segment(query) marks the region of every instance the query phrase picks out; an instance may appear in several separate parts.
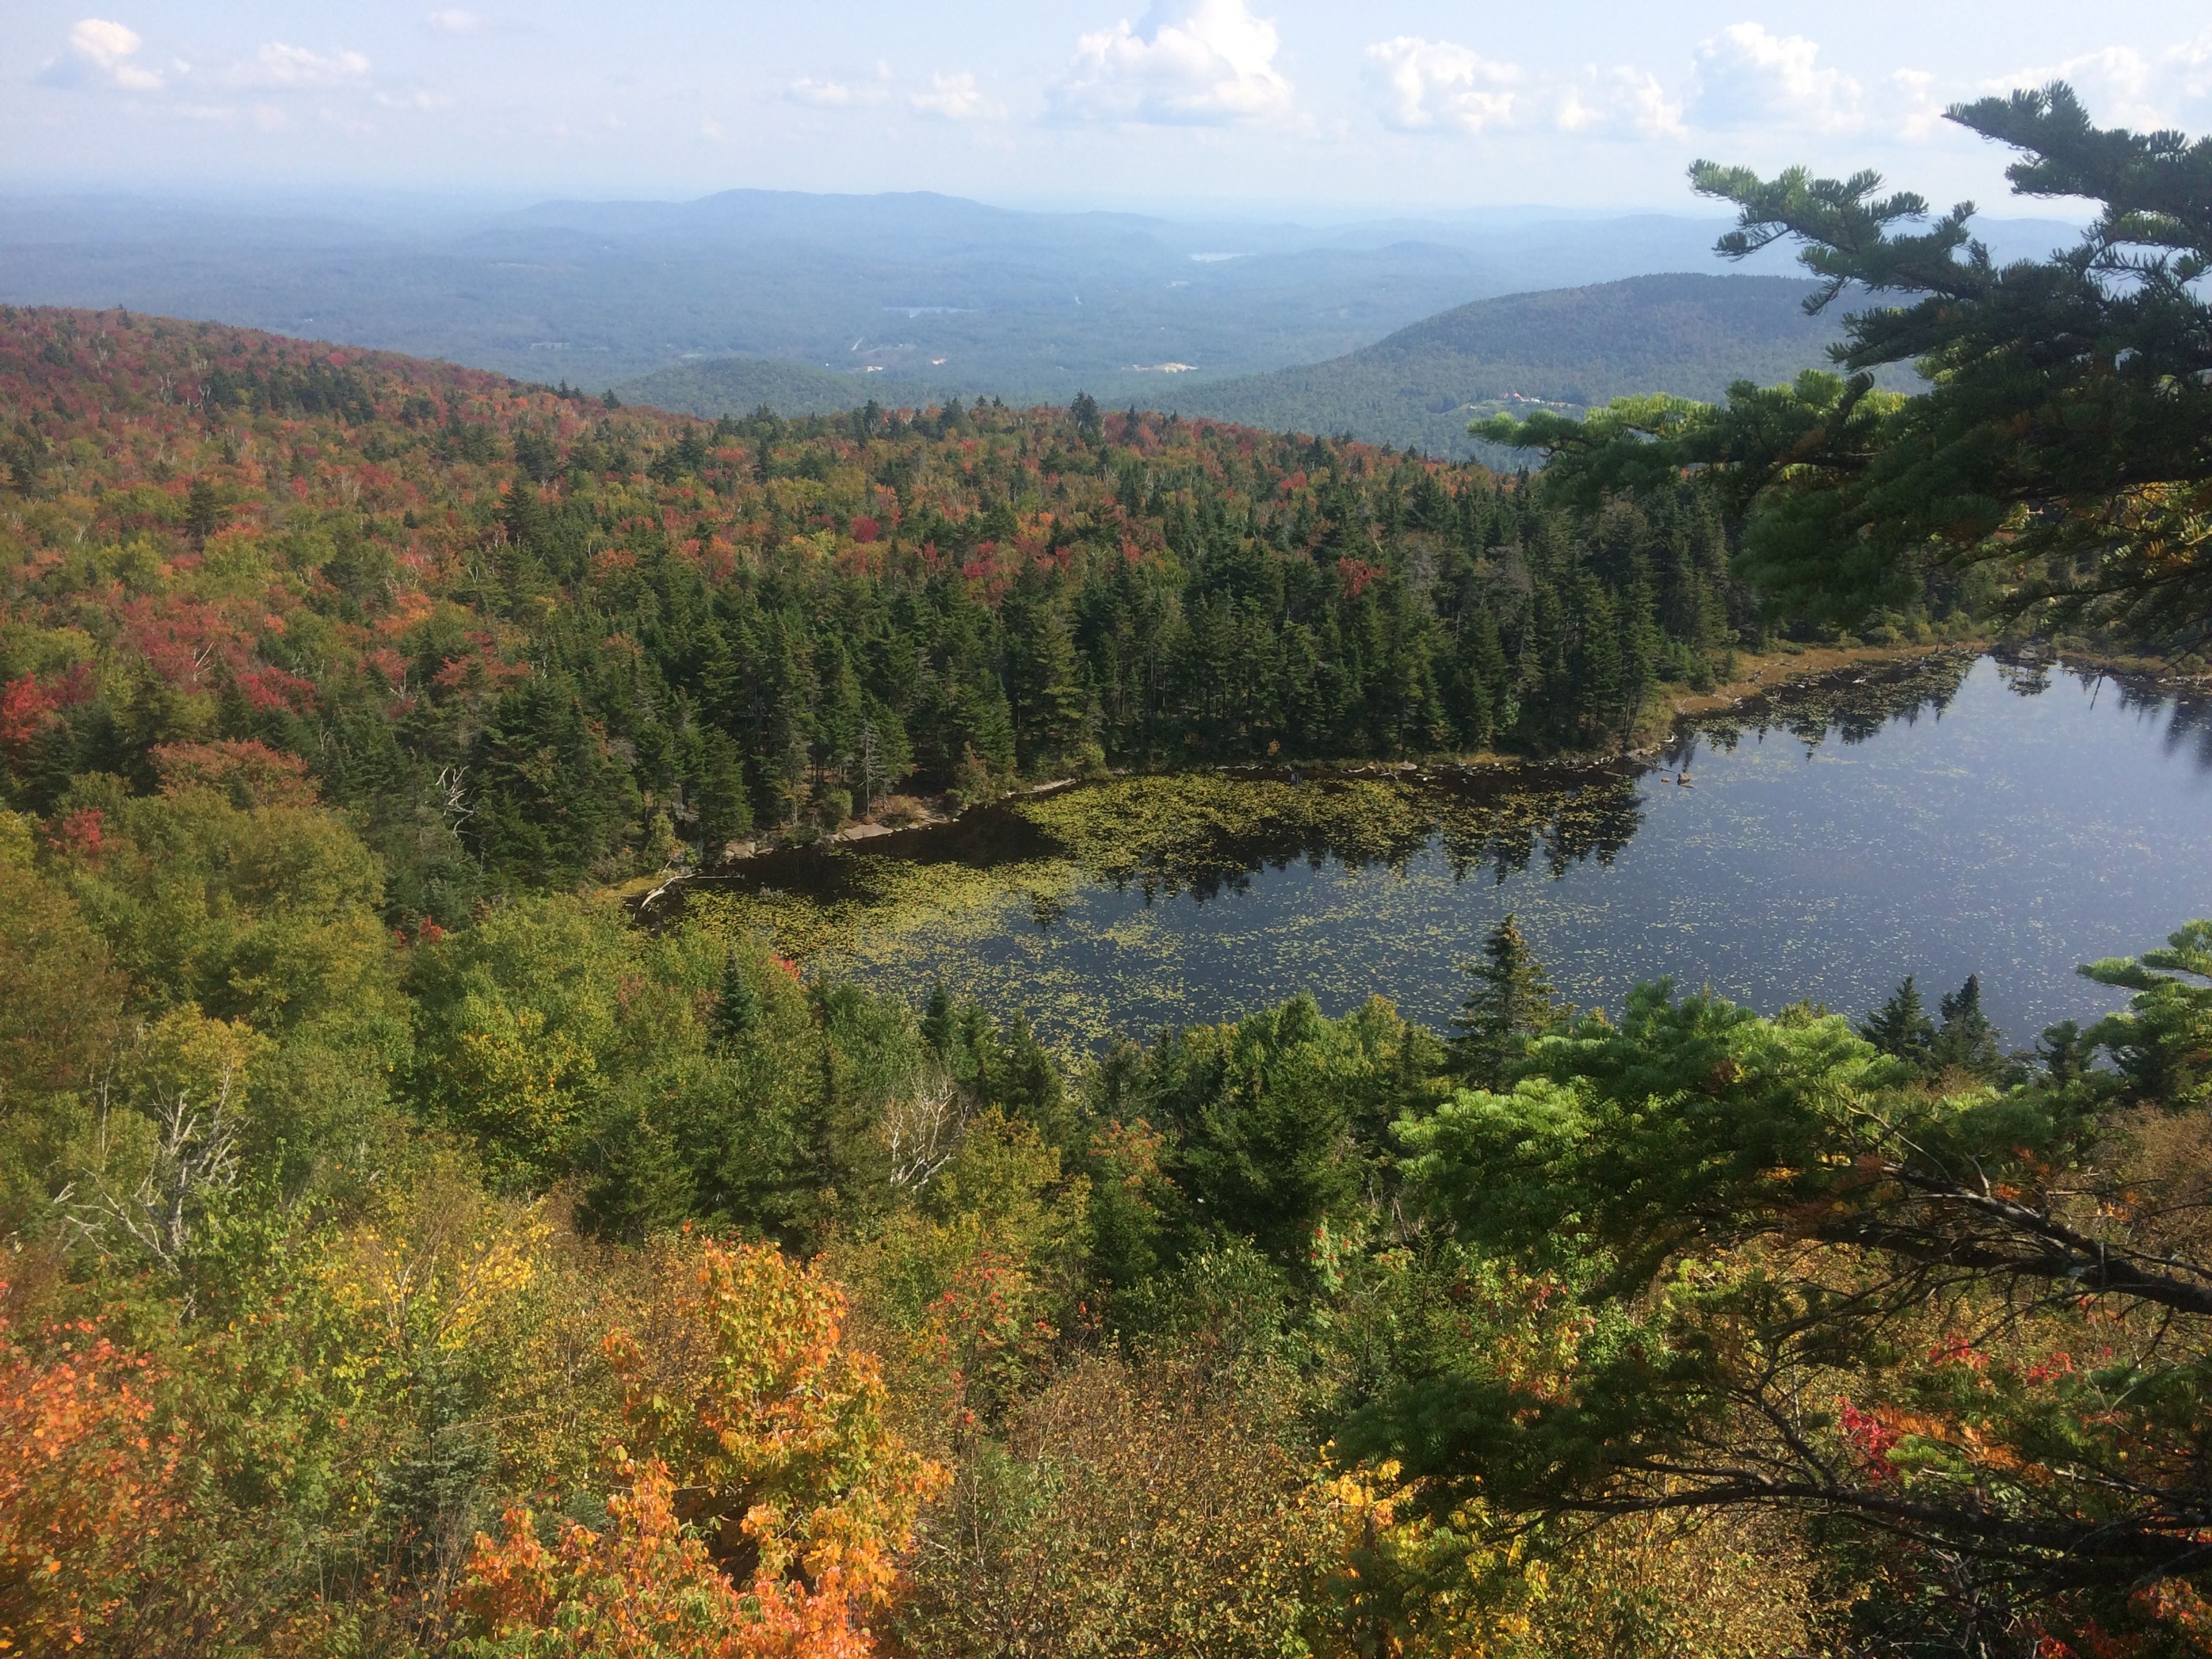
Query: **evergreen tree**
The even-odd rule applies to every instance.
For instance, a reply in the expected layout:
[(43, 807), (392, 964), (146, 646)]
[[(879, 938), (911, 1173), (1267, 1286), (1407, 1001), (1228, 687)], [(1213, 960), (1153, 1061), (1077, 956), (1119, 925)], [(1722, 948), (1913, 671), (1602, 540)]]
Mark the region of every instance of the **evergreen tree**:
[(698, 813), (701, 837), (710, 854), (728, 841), (744, 836), (752, 826), (752, 811), (747, 792), (741, 757), (734, 741), (720, 731), (709, 733), (704, 742), (694, 800)]
[(204, 477), (192, 479), (188, 489), (185, 510), (185, 524), (196, 543), (202, 544), (222, 526), (224, 511), (213, 483)]
[(1474, 983), (1453, 1021), (1449, 1050), (1454, 1070), (1479, 1086), (1492, 1089), (1504, 1081), (1507, 1068), (1524, 1050), (1530, 1039), (1556, 1027), (1565, 1017), (1545, 970), (1534, 957), (1513, 913), (1508, 913), (1489, 935), (1481, 957), (1463, 966)]
[(511, 482), (501, 505), (500, 521), (507, 538), (498, 550), (497, 562), (505, 613), (520, 620), (528, 620), (534, 607), (532, 602), (550, 588), (544, 558), (550, 538), (549, 514), (537, 488), (520, 476)]
[(941, 978), (934, 981), (925, 1004), (920, 1023), (921, 1034), (938, 1060), (950, 1061), (956, 1036), (954, 1002), (949, 988)]
[(986, 1039), (978, 1048), (980, 1104), (998, 1107), (1008, 1118), (1032, 1124), (1048, 1145), (1072, 1151), (1075, 1139), (1075, 1119), (1057, 1067), (1036, 1036), (1025, 1013), (1017, 1012), (1004, 1044)]
[(519, 470), (533, 483), (543, 484), (551, 481), (559, 472), (559, 459), (552, 437), (548, 432), (525, 426), (515, 432), (513, 442), (514, 459)]
[(1663, 637), (1656, 619), (1656, 601), (1645, 562), (1640, 556), (1632, 559), (1630, 580), (1620, 605), (1620, 709), (1617, 733), (1624, 746), (1633, 741), (1637, 726), (1657, 677), (1657, 667)]
[(2034, 1054), (2051, 1083), (2062, 1085), (2077, 1082), (2086, 1074), (2095, 1046), (2081, 1030), (2077, 1022), (2068, 1020), (2045, 1028)]
[(1930, 1048), (1930, 1060), (1936, 1067), (1957, 1067), (1992, 1079), (2004, 1067), (1998, 1033), (1982, 1011), (1978, 975), (1970, 975), (1958, 992), (1940, 998), (1941, 1024)]
[(1574, 722), (1562, 735), (1573, 748), (1610, 747), (1616, 733), (1623, 729), (1626, 694), (1620, 612), (1597, 575), (1584, 571), (1565, 584), (1573, 644), (1566, 684), (1572, 688)]
[(697, 1214), (700, 1198), (691, 1173), (673, 1139), (641, 1109), (617, 1115), (598, 1137), (590, 1158), (593, 1177), (580, 1218), (593, 1234), (635, 1244), (678, 1228)]
[(1936, 1030), (1926, 1012), (1912, 975), (1907, 975), (1881, 1007), (1856, 1028), (1860, 1035), (1885, 1054), (1924, 1068), (1931, 1061)]
[(763, 1007), (759, 995), (745, 973), (738, 953), (733, 951), (727, 955), (713, 1016), (712, 1026), (715, 1044), (726, 1054), (737, 1050), (757, 1032), (763, 1018)]
[(525, 476), (511, 480), (501, 504), (500, 520), (510, 542), (517, 546), (534, 550), (546, 539), (549, 518), (545, 504), (537, 488)]
[(1097, 399), (1086, 392), (1080, 392), (1069, 407), (1079, 434), (1086, 441), (1097, 441), (1103, 436), (1103, 417)]
[(635, 775), (616, 765), (586, 716), (576, 684), (565, 676), (531, 678), (502, 697), (477, 746), (475, 769), (484, 783), (479, 809), (471, 823), (481, 856), (489, 869), (507, 879), (550, 885), (590, 870), (618, 843), (638, 805)]
[(1041, 772), (1057, 769), (1079, 755), (1085, 741), (1089, 695), (1083, 683), (1073, 631), (1056, 583), (1042, 585), (1009, 601), (1007, 617), (1018, 755), (1025, 769)]

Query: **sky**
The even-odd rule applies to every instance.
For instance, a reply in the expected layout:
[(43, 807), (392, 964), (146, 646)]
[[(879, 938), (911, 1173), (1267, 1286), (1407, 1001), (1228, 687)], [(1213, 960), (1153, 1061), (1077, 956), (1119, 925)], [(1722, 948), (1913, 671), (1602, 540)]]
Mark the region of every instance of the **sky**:
[(2176, 3), (1865, 0), (1848, 9), (1691, 0), (1555, 0), (1542, 5), (1409, 0), (1034, 0), (987, 5), (950, 0), (591, 0), (458, 6), (344, 0), (10, 0), (0, 11), (0, 185), (13, 188), (671, 198), (740, 186), (828, 191), (933, 190), (1012, 205), (1373, 216), (1529, 205), (1691, 211), (1683, 172), (1693, 157), (1842, 173), (1868, 166), (1943, 204), (1969, 197), (1996, 213), (2048, 210), (2006, 200), (2002, 153), (1940, 118), (1950, 101), (2065, 76), (2102, 124), (2212, 130), (2212, 10)]

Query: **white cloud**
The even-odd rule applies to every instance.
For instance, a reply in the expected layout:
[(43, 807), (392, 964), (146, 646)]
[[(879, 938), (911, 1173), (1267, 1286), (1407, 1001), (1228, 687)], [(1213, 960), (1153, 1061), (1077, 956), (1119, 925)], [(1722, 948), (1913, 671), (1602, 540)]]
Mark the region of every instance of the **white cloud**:
[(453, 106), (456, 100), (452, 94), (424, 88), (419, 88), (407, 93), (378, 93), (374, 101), (382, 107), (395, 110), (418, 112), (427, 112)]
[(2196, 129), (2212, 115), (2212, 30), (2150, 57), (2131, 46), (2110, 46), (2047, 65), (2028, 68), (1983, 83), (1973, 90), (1978, 96), (2064, 79), (2081, 95), (2094, 121), (2103, 126), (2122, 125), (2142, 130), (2178, 126)]
[(2151, 62), (2132, 46), (2110, 46), (2044, 67), (2026, 69), (1985, 83), (1982, 91), (1996, 94), (2018, 87), (2039, 87), (2052, 80), (2066, 80), (2083, 99), (2099, 125), (2156, 125), (2160, 118), (2155, 102), (2157, 76)]
[(1441, 121), (1471, 134), (1512, 124), (1522, 111), (1522, 87), (1528, 77), (1519, 66), (1486, 58), (1472, 49), (1449, 42), (1403, 35), (1369, 46), (1365, 51), (1369, 76), (1381, 97), (1382, 119), (1395, 129), (1415, 131), (1434, 130)]
[(132, 92), (155, 92), (164, 86), (164, 75), (135, 61), (143, 46), (142, 37), (123, 23), (100, 18), (84, 18), (71, 27), (66, 53), (46, 64), (37, 78), (44, 84), (64, 88), (106, 85)]
[(1682, 131), (1681, 106), (1650, 72), (1626, 66), (1587, 68), (1578, 76), (1537, 76), (1516, 64), (1493, 60), (1456, 43), (1401, 36), (1366, 47), (1368, 79), (1384, 125), (1407, 132), (1459, 131), (1471, 136), (1545, 125), (1594, 137), (1646, 137), (1676, 135)]
[(1936, 77), (1927, 71), (1903, 69), (1893, 72), (1890, 82), (1897, 108), (1893, 125), (1899, 136), (1908, 142), (1924, 142), (1941, 131), (1943, 113), (1948, 101), (1936, 92)]
[(724, 142), (726, 135), (720, 123), (710, 118), (702, 119), (699, 128), (700, 137), (716, 143)]
[(1654, 74), (1626, 65), (1605, 69), (1589, 68), (1579, 80), (1568, 81), (1552, 90), (1553, 123), (1561, 131), (1609, 137), (1651, 137), (1679, 135), (1684, 131), (1682, 103), (1669, 94)]
[(854, 101), (852, 88), (844, 82), (802, 77), (791, 82), (787, 89), (788, 96), (796, 101), (826, 107), (843, 106)]
[(2162, 61), (2184, 104), (2192, 104), (2212, 100), (2212, 28), (2191, 40), (2170, 48)]
[(127, 26), (109, 20), (89, 18), (79, 21), (70, 30), (70, 43), (72, 50), (95, 66), (111, 72), (125, 66), (125, 61), (136, 54), (143, 44), (142, 38)]
[(933, 74), (931, 90), (913, 94), (908, 101), (917, 112), (954, 121), (1003, 119), (1007, 112), (1004, 106), (988, 100), (979, 89), (973, 73), (961, 72), (954, 74)]
[(341, 51), (325, 54), (272, 40), (262, 46), (252, 58), (233, 65), (228, 77), (234, 85), (277, 90), (325, 89), (358, 84), (366, 80), (371, 69), (369, 59), (356, 51)]
[(794, 101), (819, 107), (833, 108), (882, 104), (890, 96), (893, 76), (888, 63), (878, 63), (873, 77), (842, 80), (803, 76), (788, 83), (785, 94)]
[(1254, 15), (1244, 0), (1157, 0), (1135, 27), (1124, 19), (1112, 27), (1080, 36), (1070, 72), (1048, 94), (1052, 112), (1064, 118), (1129, 121), (1166, 125), (1218, 124), (1285, 117), (1293, 106), (1293, 86), (1274, 65), (1280, 42), (1273, 22)]
[(495, 24), (492, 19), (482, 14), (459, 9), (442, 9), (428, 12), (426, 21), (429, 27), (437, 33), (458, 38), (483, 36), (495, 33)]
[(1717, 129), (1768, 126), (1844, 132), (1860, 125), (1861, 88), (1849, 75), (1817, 66), (1818, 45), (1802, 36), (1775, 36), (1757, 22), (1741, 22), (1725, 28), (1697, 47), (1690, 109), (1694, 125)]
[(1978, 81), (1944, 81), (1924, 70), (1900, 70), (1893, 73), (1883, 114), (1898, 136), (1909, 142), (1924, 142), (1951, 131), (1942, 118), (1951, 104), (2065, 81), (2081, 96), (2094, 123), (2143, 131), (2177, 127), (2196, 132), (2212, 121), (2212, 30), (2160, 51), (2148, 52), (2131, 46), (2114, 46)]

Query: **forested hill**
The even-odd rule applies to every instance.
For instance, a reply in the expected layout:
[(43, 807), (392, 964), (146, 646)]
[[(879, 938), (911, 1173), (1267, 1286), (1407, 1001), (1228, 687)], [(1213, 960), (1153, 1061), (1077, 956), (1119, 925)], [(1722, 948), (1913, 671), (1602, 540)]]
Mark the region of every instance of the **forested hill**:
[(0, 406), (8, 411), (0, 532), (0, 749), (8, 806), (93, 827), (131, 794), (216, 777), (249, 793), (292, 779), (355, 811), (385, 862), (394, 915), (455, 919), (484, 892), (654, 872), (755, 834), (812, 835), (900, 790), (983, 798), (1022, 776), (1218, 759), (1610, 748), (1632, 729), (1662, 678), (1700, 679), (1757, 622), (1728, 574), (1717, 518), (1692, 493), (1583, 523), (1481, 469), (1200, 422), (1103, 410), (981, 407), (704, 424), (452, 367), (118, 313), (0, 311)]
[(1516, 295), (1471, 303), (1425, 319), (1347, 356), (1311, 366), (1178, 388), (1176, 401), (1187, 411), (1288, 430), (1353, 434), (1364, 440), (1462, 457), (1472, 453), (1465, 428), (1472, 416), (1540, 403), (1584, 407), (1635, 392), (1662, 392), (1714, 402), (1737, 380), (1778, 384), (1807, 368), (1829, 366), (1825, 349), (1838, 335), (1840, 319), (1834, 308), (1814, 318), (1802, 307), (1819, 285), (1796, 278), (1686, 274), (1644, 276), (1599, 285)]

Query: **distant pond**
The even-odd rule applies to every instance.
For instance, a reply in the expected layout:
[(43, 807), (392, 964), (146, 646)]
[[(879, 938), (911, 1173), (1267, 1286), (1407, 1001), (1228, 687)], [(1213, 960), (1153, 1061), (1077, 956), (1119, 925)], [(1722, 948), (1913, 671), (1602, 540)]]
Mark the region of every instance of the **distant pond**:
[(1662, 760), (1581, 772), (1502, 767), (1421, 775), (1205, 774), (1089, 785), (854, 847), (760, 860), (734, 883), (697, 885), (690, 902), (726, 903), (820, 965), (919, 999), (937, 978), (1003, 1012), (1025, 1009), (1048, 1041), (1072, 1051), (1174, 1024), (1224, 1019), (1308, 989), (1334, 1014), (1380, 993), (1411, 1017), (1441, 1025), (1464, 994), (1460, 967), (1500, 915), (1514, 911), (1566, 997), (1617, 1011), (1632, 984), (1666, 975), (1767, 1011), (1804, 997), (1857, 1016), (1913, 972), (1929, 1000), (1978, 971), (1987, 1008), (2013, 1047), (2059, 1018), (2094, 1017), (2121, 999), (2073, 974), (2075, 963), (2153, 946), (2185, 920), (2212, 914), (2212, 703), (2141, 694), (2101, 676), (1954, 654), (1821, 683), (1684, 727)]

